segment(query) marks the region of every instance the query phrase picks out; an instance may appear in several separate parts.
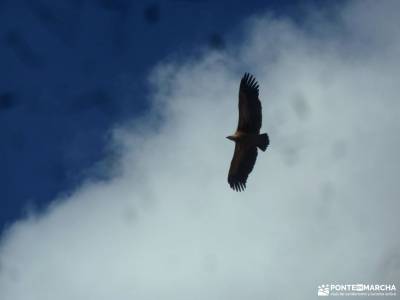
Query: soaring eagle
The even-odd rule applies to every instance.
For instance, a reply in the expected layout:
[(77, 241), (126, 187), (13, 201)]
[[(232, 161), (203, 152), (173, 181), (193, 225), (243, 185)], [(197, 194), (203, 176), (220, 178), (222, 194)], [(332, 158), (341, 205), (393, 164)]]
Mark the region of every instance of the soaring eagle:
[(231, 188), (237, 191), (241, 191), (245, 189), (247, 179), (255, 164), (257, 156), (257, 147), (264, 152), (269, 144), (269, 138), (267, 133), (260, 134), (260, 130), (262, 123), (262, 112), (261, 103), (258, 98), (259, 94), (259, 87), (257, 81), (252, 75), (245, 73), (240, 83), (239, 94), (239, 119), (237, 129), (235, 133), (227, 138), (235, 142), (235, 148), (233, 157), (230, 166), (228, 177), (228, 182)]

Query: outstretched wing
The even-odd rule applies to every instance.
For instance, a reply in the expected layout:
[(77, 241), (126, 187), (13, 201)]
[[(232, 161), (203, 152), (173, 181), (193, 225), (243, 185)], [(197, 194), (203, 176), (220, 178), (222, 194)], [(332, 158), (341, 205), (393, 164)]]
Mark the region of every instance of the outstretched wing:
[(237, 191), (241, 191), (245, 189), (248, 176), (253, 169), (256, 161), (257, 155), (257, 148), (254, 146), (249, 146), (245, 144), (237, 142), (235, 148), (234, 154), (231, 163), (228, 176), (228, 182), (232, 189)]
[(239, 119), (237, 131), (240, 131), (248, 133), (259, 133), (262, 123), (262, 112), (261, 103), (258, 98), (259, 92), (259, 88), (258, 84), (256, 80), (251, 74), (245, 73), (240, 83), (239, 96)]

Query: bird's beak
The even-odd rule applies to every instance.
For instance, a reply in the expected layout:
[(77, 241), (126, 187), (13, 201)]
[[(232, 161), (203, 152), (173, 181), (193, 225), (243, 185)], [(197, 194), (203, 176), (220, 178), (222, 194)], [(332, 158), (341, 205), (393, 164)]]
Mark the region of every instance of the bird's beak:
[(232, 136), (227, 136), (226, 138), (230, 140), (233, 140)]

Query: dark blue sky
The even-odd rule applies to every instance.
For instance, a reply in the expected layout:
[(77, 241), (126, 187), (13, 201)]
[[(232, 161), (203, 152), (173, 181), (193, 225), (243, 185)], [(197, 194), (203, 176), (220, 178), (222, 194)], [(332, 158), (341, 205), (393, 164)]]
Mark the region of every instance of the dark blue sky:
[(226, 39), (237, 29), (242, 21), (251, 15), (268, 11), (281, 15), (287, 15), (301, 23), (301, 6), (312, 1), (204, 1), (198, 0), (164, 1), (93, 0), (0, 0), (0, 133), (1, 137), (0, 158), (0, 231), (30, 209), (40, 210), (58, 195), (73, 190), (87, 175), (102, 177), (101, 173), (88, 171), (99, 161), (111, 154), (106, 151), (109, 128), (128, 119), (146, 113), (148, 89), (146, 79), (148, 73), (155, 64), (171, 55), (182, 56), (195, 53), (197, 49), (208, 47), (223, 51)]

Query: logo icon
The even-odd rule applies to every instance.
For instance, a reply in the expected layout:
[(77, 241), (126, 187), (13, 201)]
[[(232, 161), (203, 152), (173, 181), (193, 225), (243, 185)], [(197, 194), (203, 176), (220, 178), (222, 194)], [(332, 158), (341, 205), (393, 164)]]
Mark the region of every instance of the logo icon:
[(329, 286), (330, 285), (322, 285), (318, 286), (318, 296), (329, 296), (329, 291), (330, 293)]

